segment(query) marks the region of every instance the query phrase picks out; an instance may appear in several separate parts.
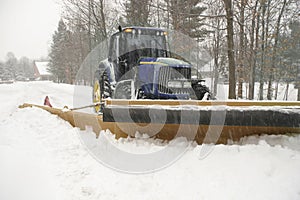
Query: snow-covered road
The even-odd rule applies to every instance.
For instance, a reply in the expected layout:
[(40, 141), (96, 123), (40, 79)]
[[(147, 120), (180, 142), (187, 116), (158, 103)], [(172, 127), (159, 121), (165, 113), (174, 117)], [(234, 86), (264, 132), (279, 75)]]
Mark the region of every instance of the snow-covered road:
[[(60, 107), (67, 105), (72, 107), (74, 87), (70, 85), (47, 82), (29, 82), (0, 85), (0, 107), (1, 111), (0, 122), (0, 200), (10, 200), (57, 199), (61, 200), (94, 199), (207, 199), (262, 199), (295, 200), (300, 199), (300, 136), (269, 136), (245, 138), (241, 145), (216, 145), (211, 153), (204, 159), (198, 159), (202, 146), (191, 145), (187, 151), (179, 160), (168, 167), (154, 173), (136, 175), (118, 172), (106, 167), (97, 161), (81, 141), (81, 137), (95, 137), (91, 131), (82, 131), (72, 127), (66, 122), (57, 117), (37, 108), (18, 109), (18, 105), (25, 102), (42, 104), (45, 96), (49, 96), (53, 106)], [(113, 142), (116, 146), (126, 150), (148, 149), (155, 150), (161, 147), (153, 140), (142, 139), (136, 140), (124, 139)], [(103, 132), (100, 134), (111, 137), (109, 132)], [(178, 139), (177, 144), (186, 142), (182, 139)]]

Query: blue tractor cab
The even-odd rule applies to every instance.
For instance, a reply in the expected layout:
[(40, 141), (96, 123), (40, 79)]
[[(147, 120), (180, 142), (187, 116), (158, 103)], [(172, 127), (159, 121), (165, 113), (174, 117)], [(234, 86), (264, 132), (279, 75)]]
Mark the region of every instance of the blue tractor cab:
[(203, 99), (204, 93), (209, 92), (207, 87), (201, 84), (201, 81), (191, 79), (192, 65), (187, 61), (169, 50), (167, 41), (168, 33), (164, 30), (159, 28), (137, 27), (128, 27), (126, 28), (119, 28), (119, 32), (112, 35), (109, 42), (109, 47), (108, 58), (100, 63), (99, 68), (95, 74), (93, 96), (94, 103), (101, 102), (101, 100), (106, 98), (123, 99)]

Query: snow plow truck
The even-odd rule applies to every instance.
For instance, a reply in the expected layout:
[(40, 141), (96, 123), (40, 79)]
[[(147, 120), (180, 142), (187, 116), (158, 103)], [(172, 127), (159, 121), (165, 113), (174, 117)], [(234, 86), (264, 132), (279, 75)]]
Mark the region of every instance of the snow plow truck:
[[(198, 144), (207, 143), (228, 143), (228, 141), (238, 141), (245, 136), (269, 134), (285, 134), (291, 135), (300, 133), (300, 102), (274, 101), (259, 101), (231, 100), (227, 101), (211, 100), (211, 95), (209, 90), (198, 77), (193, 78), (193, 64), (182, 56), (168, 48), (168, 32), (158, 28), (132, 27), (124, 28), (119, 27), (119, 31), (110, 37), (108, 57), (100, 63), (94, 75), (92, 95), (93, 104), (74, 109), (61, 109), (24, 103), (20, 108), (36, 106), (57, 115), (76, 127), (83, 129), (90, 125), (98, 137), (101, 130), (110, 130), (117, 138), (124, 137), (135, 137), (135, 133), (147, 134), (151, 137), (169, 141), (177, 137), (185, 137), (191, 140), (195, 140)], [(76, 110), (88, 107), (93, 107), (97, 114), (84, 113)]]

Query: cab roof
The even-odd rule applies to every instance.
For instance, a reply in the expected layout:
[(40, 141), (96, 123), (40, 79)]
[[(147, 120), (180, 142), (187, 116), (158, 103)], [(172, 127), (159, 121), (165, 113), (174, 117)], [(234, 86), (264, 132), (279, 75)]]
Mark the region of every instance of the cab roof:
[(149, 32), (147, 33), (154, 32), (166, 32), (165, 29), (154, 27), (148, 27), (132, 26), (127, 26), (129, 27), (125, 27), (123, 28), (119, 27), (119, 31), (118, 31), (111, 35), (113, 36), (118, 34), (122, 32), (126, 32), (126, 30), (141, 30), (143, 32)]
[(155, 27), (147, 27), (133, 26), (128, 26), (130, 27), (126, 27), (122, 28), (122, 31), (125, 31), (127, 29), (135, 29), (138, 30), (136, 29), (145, 30), (162, 31), (166, 31), (164, 29)]

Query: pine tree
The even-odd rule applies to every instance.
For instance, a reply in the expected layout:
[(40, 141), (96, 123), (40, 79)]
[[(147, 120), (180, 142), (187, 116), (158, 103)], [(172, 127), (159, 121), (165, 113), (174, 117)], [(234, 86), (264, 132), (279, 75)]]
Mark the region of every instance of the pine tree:
[(125, 9), (125, 13), (126, 25), (131, 26), (147, 26), (151, 25), (149, 23), (150, 6), (151, 0), (127, 0), (124, 4)]
[(4, 78), (5, 68), (4, 63), (0, 62), (0, 81), (4, 80)]
[(17, 74), (26, 78), (32, 78), (34, 74), (34, 73), (33, 69), (32, 64), (29, 58), (25, 57), (21, 57), (18, 62), (17, 67)]
[(206, 31), (202, 26), (203, 26), (202, 20), (203, 20), (200, 16), (206, 9), (206, 8), (200, 5), (201, 0), (166, 0), (169, 6), (168, 10), (170, 11), (172, 22), (173, 29), (181, 32), (193, 38), (197, 38), (197, 39), (201, 38), (205, 35)]
[(66, 82), (66, 68), (67, 66), (65, 48), (66, 50), (65, 40), (67, 36), (67, 29), (65, 24), (62, 19), (61, 21), (60, 19), (58, 26), (58, 28), (55, 32), (53, 36), (53, 42), (51, 46), (50, 54), (49, 55), (50, 59), (49, 64), (49, 69), (52, 74), (57, 78), (57, 82)]
[(17, 75), (16, 70), (17, 72), (16, 68), (17, 70), (17, 65), (18, 61), (14, 54), (12, 52), (8, 52), (6, 58), (5, 67), (7, 75), (5, 76), (8, 78), (16, 79)]

